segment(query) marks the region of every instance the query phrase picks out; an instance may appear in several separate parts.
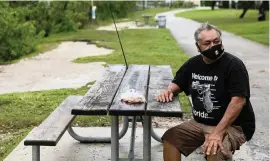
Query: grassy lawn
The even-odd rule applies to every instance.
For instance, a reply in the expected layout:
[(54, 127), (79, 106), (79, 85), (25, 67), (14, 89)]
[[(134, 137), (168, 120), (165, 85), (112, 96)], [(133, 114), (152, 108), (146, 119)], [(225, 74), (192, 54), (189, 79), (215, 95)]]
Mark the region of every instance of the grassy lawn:
[[(69, 95), (84, 95), (88, 89), (87, 85), (77, 89), (64, 89), (29, 92), (6, 94), (0, 95), (0, 160), (3, 160), (27, 134), (32, 128), (40, 123)], [(170, 64), (174, 73), (189, 57), (180, 49), (168, 30), (164, 29), (149, 29), (147, 30), (126, 30), (120, 31), (121, 38), (126, 55), (129, 64)], [(85, 63), (97, 61), (103, 61), (109, 64), (122, 64), (124, 63), (121, 51), (115, 31), (98, 31), (91, 29), (85, 29), (77, 32), (63, 33), (51, 36), (43, 40), (39, 46), (38, 51), (29, 56), (33, 56), (42, 51), (55, 48), (61, 41), (71, 41), (76, 40), (87, 41), (103, 47), (110, 48), (115, 50), (111, 55), (105, 56), (86, 57), (75, 60), (73, 62), (81, 63)], [(110, 124), (110, 119), (106, 116), (102, 117), (78, 117), (73, 125), (78, 126), (106, 126)], [(183, 107), (183, 111), (190, 112), (190, 110), (187, 98), (181, 95), (181, 103)], [(93, 82), (88, 83), (93, 85)]]
[(218, 10), (213, 10), (215, 11), (207, 10), (200, 10), (180, 13), (176, 16), (188, 18), (199, 22), (208, 22), (215, 25), (223, 30), (230, 32), (248, 39), (267, 45), (269, 45), (269, 12), (267, 12), (267, 21), (265, 21), (261, 22), (257, 21), (258, 14), (258, 10), (248, 10), (244, 18), (243, 19), (239, 19), (240, 14), (241, 16), (242, 10), (231, 10), (222, 9)]
[[(0, 128), (0, 160), (3, 160), (12, 150), (28, 133), (32, 128), (40, 123), (69, 95), (83, 95), (87, 92), (88, 88), (86, 86), (76, 89), (66, 89), (52, 90), (32, 92), (16, 93), (0, 95)], [(94, 117), (80, 117), (76, 118), (75, 125), (86, 126), (105, 126), (110, 124), (108, 117)], [(93, 84), (92, 82), (88, 84)]]

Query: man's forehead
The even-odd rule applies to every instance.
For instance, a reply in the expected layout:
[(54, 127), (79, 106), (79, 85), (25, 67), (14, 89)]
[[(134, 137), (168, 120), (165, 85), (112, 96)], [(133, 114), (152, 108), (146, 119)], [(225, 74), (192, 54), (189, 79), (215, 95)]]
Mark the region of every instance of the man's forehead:
[(200, 39), (204, 41), (211, 41), (219, 38), (219, 36), (216, 30), (212, 29), (213, 30), (204, 30), (200, 32)]

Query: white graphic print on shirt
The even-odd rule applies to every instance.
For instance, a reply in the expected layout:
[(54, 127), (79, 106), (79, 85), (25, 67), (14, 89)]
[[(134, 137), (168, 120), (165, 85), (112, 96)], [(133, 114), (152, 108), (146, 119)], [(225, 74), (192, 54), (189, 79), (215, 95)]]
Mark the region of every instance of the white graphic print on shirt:
[[(215, 87), (215, 83), (218, 79), (219, 78), (215, 75), (216, 76), (206, 76), (194, 73), (192, 73), (192, 81), (191, 88), (197, 91), (199, 95), (198, 95), (197, 99), (198, 99), (202, 102), (207, 114), (202, 115), (198, 115), (196, 110), (194, 109), (197, 116), (204, 118), (210, 118), (208, 117), (207, 117), (210, 112), (211, 114), (214, 109), (217, 109), (221, 106), (214, 106), (214, 102), (215, 104), (217, 102), (215, 97), (214, 96), (213, 92), (216, 91)], [(199, 83), (202, 82), (204, 83)], [(194, 114), (194, 111), (193, 112)]]

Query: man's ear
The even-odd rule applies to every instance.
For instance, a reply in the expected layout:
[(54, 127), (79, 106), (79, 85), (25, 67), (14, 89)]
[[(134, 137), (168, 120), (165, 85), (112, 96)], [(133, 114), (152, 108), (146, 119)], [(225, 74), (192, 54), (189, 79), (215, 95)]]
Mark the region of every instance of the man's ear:
[(200, 48), (197, 42), (195, 44), (198, 50), (198, 52), (201, 52)]

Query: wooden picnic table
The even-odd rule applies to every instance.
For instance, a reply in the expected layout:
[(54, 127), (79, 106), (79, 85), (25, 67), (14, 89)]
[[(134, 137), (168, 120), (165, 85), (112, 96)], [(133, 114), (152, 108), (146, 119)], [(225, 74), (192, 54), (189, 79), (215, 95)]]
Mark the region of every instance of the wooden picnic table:
[[(138, 117), (143, 117), (143, 161), (151, 161), (151, 136), (155, 138), (156, 140), (161, 141), (160, 136), (157, 136), (154, 131), (151, 123), (151, 119), (153, 116), (166, 117), (182, 117), (182, 113), (178, 97), (174, 97), (172, 102), (166, 103), (157, 102), (156, 97), (159, 92), (167, 88), (167, 86), (173, 78), (172, 72), (170, 66), (166, 65), (153, 66), (151, 65), (129, 65), (128, 69), (123, 65), (109, 65), (101, 80), (97, 81), (82, 98), (78, 105), (71, 110), (72, 115), (110, 115), (112, 120), (111, 131), (111, 138), (86, 138), (79, 136), (73, 131), (71, 127), (69, 129), (69, 133), (78, 140), (82, 142), (106, 142), (111, 141), (111, 161), (138, 160), (134, 158), (134, 148), (136, 125), (136, 121)], [(132, 117), (132, 127), (130, 148), (128, 158), (119, 158), (119, 139), (125, 135), (128, 125), (128, 117)], [(146, 103), (129, 105), (120, 101), (120, 97), (122, 93), (131, 89), (134, 89), (138, 92), (144, 95), (147, 101)], [(124, 125), (122, 130), (119, 135), (119, 116), (124, 116)]]
[(153, 16), (149, 15), (142, 15), (142, 16), (144, 19), (145, 25), (149, 25), (149, 19)]

